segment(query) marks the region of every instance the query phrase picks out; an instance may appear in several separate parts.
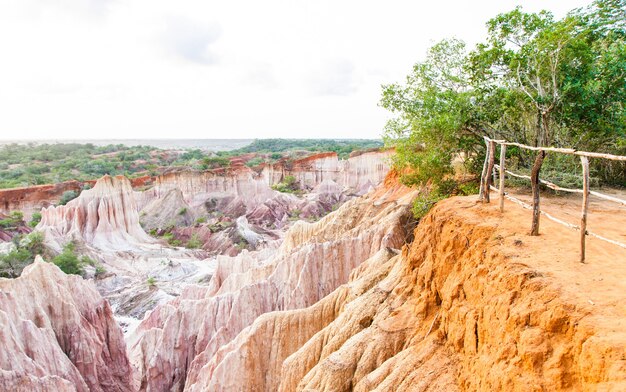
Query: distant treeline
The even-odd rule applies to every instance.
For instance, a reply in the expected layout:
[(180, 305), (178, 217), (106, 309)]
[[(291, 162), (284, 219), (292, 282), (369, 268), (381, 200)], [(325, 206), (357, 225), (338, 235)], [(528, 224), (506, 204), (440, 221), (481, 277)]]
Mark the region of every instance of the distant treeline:
[(382, 140), (368, 139), (256, 139), (248, 146), (228, 152), (232, 154), (255, 153), (267, 153), (267, 154), (302, 150), (314, 152), (320, 151), (329, 152), (336, 152), (340, 158), (347, 158), (352, 151), (374, 148), (378, 148), (383, 146)]

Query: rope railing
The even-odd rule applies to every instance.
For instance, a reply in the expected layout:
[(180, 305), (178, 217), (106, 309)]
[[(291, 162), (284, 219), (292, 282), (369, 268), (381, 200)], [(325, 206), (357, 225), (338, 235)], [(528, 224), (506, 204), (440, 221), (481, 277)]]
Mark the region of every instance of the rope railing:
[[(580, 151), (573, 149), (549, 147), (534, 147), (503, 140), (497, 140), (484, 136), (485, 142), (487, 146), (486, 155), (481, 178), (479, 199), (484, 203), (490, 203), (490, 190), (498, 191), (500, 211), (504, 212), (504, 200), (507, 199), (533, 212), (533, 217), (530, 235), (539, 235), (539, 216), (543, 215), (550, 220), (570, 228), (580, 231), (580, 262), (585, 262), (585, 244), (586, 236), (590, 236), (626, 249), (626, 244), (599, 235), (587, 230), (587, 219), (590, 195), (626, 206), (626, 201), (617, 197), (590, 190), (589, 183), (589, 158), (598, 158), (622, 161), (626, 161), (626, 156), (620, 156), (609, 154)], [(566, 188), (539, 178), (539, 174), (546, 152), (556, 152), (580, 157), (582, 167), (583, 189)], [(583, 197), (580, 224), (576, 225), (557, 218), (541, 209), (539, 189), (540, 184), (554, 190), (572, 193), (581, 193)], [(506, 152), (507, 146), (515, 146), (520, 148), (539, 152), (530, 176), (516, 173), (506, 169)], [(504, 191), (506, 175), (530, 181), (533, 191), (533, 200), (532, 205), (505, 193)], [(500, 146), (499, 164), (495, 163), (496, 144)], [(499, 176), (499, 187), (492, 186), (497, 172)]]

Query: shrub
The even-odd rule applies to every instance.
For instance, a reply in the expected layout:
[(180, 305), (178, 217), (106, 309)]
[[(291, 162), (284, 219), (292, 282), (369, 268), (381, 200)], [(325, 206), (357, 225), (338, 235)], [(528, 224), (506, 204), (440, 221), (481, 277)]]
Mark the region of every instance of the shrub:
[(272, 190), (273, 189), (280, 192), (287, 193), (294, 193), (299, 190), (299, 185), (295, 177), (290, 175), (284, 178), (282, 182), (279, 183), (272, 186)]
[(149, 287), (154, 287), (156, 285), (156, 281), (154, 277), (150, 277), (147, 279), (147, 283)]
[(23, 213), (20, 211), (12, 211), (7, 218), (0, 220), (0, 227), (8, 229), (14, 229), (23, 224)]
[(178, 247), (182, 246), (182, 241), (178, 239), (174, 239), (170, 241), (169, 240), (169, 245), (176, 247)]
[(263, 158), (259, 157), (256, 157), (252, 159), (248, 161), (247, 161), (245, 165), (249, 167), (254, 167), (259, 165), (264, 162)]
[(202, 245), (202, 243), (199, 238), (197, 233), (194, 233), (189, 239), (186, 244), (186, 248), (192, 249), (196, 249), (201, 247)]
[(59, 205), (65, 205), (70, 201), (74, 199), (78, 196), (78, 193), (70, 190), (71, 191), (65, 191), (62, 195), (59, 201)]
[(60, 268), (64, 273), (69, 274), (82, 275), (84, 271), (83, 268), (85, 257), (79, 259), (75, 252), (75, 247), (74, 243), (70, 242), (64, 246), (63, 251), (58, 255), (53, 258), (52, 262)]
[(181, 216), (186, 214), (187, 213), (187, 209), (188, 208), (184, 207), (182, 208), (178, 211), (178, 215), (182, 215)]
[(199, 225), (207, 222), (207, 218), (205, 217), (200, 217), (196, 219), (195, 224)]
[(95, 268), (95, 275), (96, 277), (102, 275), (106, 273), (107, 271), (101, 264), (97, 264)]
[(0, 256), (0, 277), (14, 278), (19, 276), (22, 272), (25, 267), (33, 262), (32, 254), (26, 249), (22, 248), (17, 248), (5, 255)]
[(37, 226), (37, 225), (41, 220), (42, 216), (40, 212), (34, 212), (32, 215), (30, 222), (29, 221), (28, 225), (33, 228)]

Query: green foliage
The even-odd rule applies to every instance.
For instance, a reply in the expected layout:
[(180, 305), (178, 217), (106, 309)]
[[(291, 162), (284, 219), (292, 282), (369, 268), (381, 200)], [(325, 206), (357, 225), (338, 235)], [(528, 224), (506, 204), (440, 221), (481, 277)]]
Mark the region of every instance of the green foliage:
[(256, 157), (246, 162), (246, 166), (251, 167), (255, 167), (259, 165), (264, 162), (264, 159), (261, 157)]
[(326, 152), (335, 152), (343, 159), (347, 158), (352, 151), (382, 147), (383, 143), (378, 140), (354, 139), (256, 139), (248, 146), (230, 152), (231, 154), (262, 153), (272, 154), (270, 157), (275, 160), (282, 158), (281, 152), (297, 151)]
[(296, 193), (299, 189), (299, 184), (296, 178), (291, 175), (287, 175), (283, 180), (283, 181), (272, 186), (274, 190), (285, 193)]
[(290, 212), (290, 216), (289, 219), (292, 220), (296, 220), (300, 219), (300, 216), (302, 212), (301, 210), (293, 210)]
[(185, 246), (186, 248), (193, 249), (197, 249), (201, 247), (202, 243), (199, 238), (197, 233), (193, 233), (187, 242)]
[(425, 187), (419, 194), (413, 202), (412, 211), (415, 218), (420, 219), (427, 214), (434, 205), (439, 201), (454, 195), (463, 195), (476, 194), (478, 191), (478, 184), (475, 182), (460, 184), (456, 181), (451, 179), (447, 179), (434, 183), (436, 184), (429, 189)]
[(59, 205), (65, 205), (70, 201), (78, 197), (78, 193), (72, 190), (68, 190), (63, 193), (59, 201)]
[(86, 257), (79, 258), (75, 251), (75, 246), (73, 242), (70, 242), (64, 246), (63, 251), (52, 259), (52, 262), (60, 268), (64, 273), (69, 274), (81, 275), (85, 272), (83, 268), (86, 263), (89, 263), (90, 259)]
[[(116, 175), (120, 174), (130, 177), (144, 173), (148, 164), (159, 166), (167, 166), (173, 162), (166, 154), (156, 154), (152, 157), (149, 153), (153, 151), (160, 152), (156, 148), (144, 146), (127, 147), (122, 145), (112, 145), (99, 147), (89, 143), (85, 144), (68, 143), (62, 144), (30, 144), (8, 144), (0, 146), (0, 188), (8, 188), (61, 182), (71, 180), (85, 181), (90, 180), (105, 174)], [(144, 159), (146, 163), (136, 162)]]
[(0, 220), (0, 228), (9, 229), (13, 229), (13, 230), (20, 226), (24, 224), (23, 217), (23, 213), (20, 211), (12, 211), (7, 218)]
[(212, 157), (207, 157), (203, 158), (203, 168), (206, 169), (211, 169), (224, 168), (230, 166), (230, 159), (226, 157), (218, 156), (214, 156)]
[(415, 65), (405, 85), (395, 84), (384, 86), (380, 105), (398, 116), (386, 124), (384, 137), (385, 143), (396, 148), (394, 163), (399, 168), (409, 167), (413, 169), (410, 175), (403, 176), (403, 181), (409, 185), (423, 184), (430, 179), (438, 181), (453, 173), (452, 158), (458, 155), (470, 156), (479, 150), (481, 134), (472, 116), (472, 103), (474, 95), (470, 88), (469, 76), (464, 67), (466, 53), (464, 42), (454, 39), (442, 41), (430, 48), (425, 61)]
[(95, 276), (97, 277), (106, 274), (107, 270), (101, 264), (97, 264), (95, 268)]
[(178, 211), (178, 215), (182, 215), (181, 216), (186, 214), (187, 213), (187, 209), (188, 208), (184, 207), (182, 208)]
[(33, 228), (37, 226), (37, 225), (41, 220), (42, 216), (40, 212), (34, 212), (31, 217), (31, 219), (28, 224), (29, 226)]
[(25, 267), (33, 262), (33, 257), (31, 253), (26, 249), (22, 248), (17, 248), (5, 255), (0, 256), (0, 277), (14, 278), (19, 276)]
[(19, 246), (27, 250), (32, 254), (33, 258), (37, 255), (46, 255), (47, 251), (44, 241), (45, 240), (43, 232), (32, 232), (19, 241)]
[(147, 285), (150, 287), (154, 287), (156, 284), (156, 279), (153, 277), (149, 277), (147, 280)]
[(207, 222), (207, 217), (199, 217), (195, 220), (195, 224), (198, 225), (202, 224)]
[[(462, 41), (451, 39), (442, 41), (430, 48), (425, 60), (416, 64), (404, 83), (383, 86), (380, 105), (396, 115), (385, 127), (384, 141), (387, 145), (396, 147), (395, 167), (413, 169), (402, 179), (409, 184), (424, 184), (428, 181), (438, 182), (450, 177), (454, 172), (451, 161), (461, 159), (469, 173), (478, 173), (484, 150), (483, 135), (531, 145), (549, 145), (626, 155), (626, 27), (626, 0), (598, 0), (588, 7), (571, 11), (564, 19), (556, 20), (549, 12), (525, 13), (519, 7), (510, 12), (498, 15), (487, 23), (488, 38), (468, 53)], [(592, 172), (605, 183), (626, 184), (626, 172), (624, 163), (593, 160)], [(571, 184), (573, 176), (559, 175), (565, 170), (567, 174), (580, 173), (580, 163), (569, 164), (556, 160), (547, 160), (542, 171)], [(509, 148), (509, 159), (520, 168), (530, 168), (534, 154), (517, 148)]]
[(225, 229), (231, 227), (235, 225), (235, 223), (230, 221), (219, 221), (218, 223), (212, 224), (208, 226), (210, 231), (213, 233), (224, 230)]

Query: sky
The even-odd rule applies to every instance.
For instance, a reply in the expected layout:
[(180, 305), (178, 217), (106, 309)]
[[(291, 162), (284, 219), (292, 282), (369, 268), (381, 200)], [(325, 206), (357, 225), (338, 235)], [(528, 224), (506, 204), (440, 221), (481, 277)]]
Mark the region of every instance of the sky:
[(378, 106), (382, 84), (402, 82), (414, 63), (424, 58), (427, 48), (445, 37), (461, 38), (471, 46), (486, 36), (485, 21), (522, 3), (526, 11), (550, 10), (559, 18), (572, 8), (587, 5), (589, 1), (454, 1), (356, 0), (235, 0), (227, 1), (197, 0), (0, 0), (0, 139), (221, 138), (379, 138), (390, 114)]

